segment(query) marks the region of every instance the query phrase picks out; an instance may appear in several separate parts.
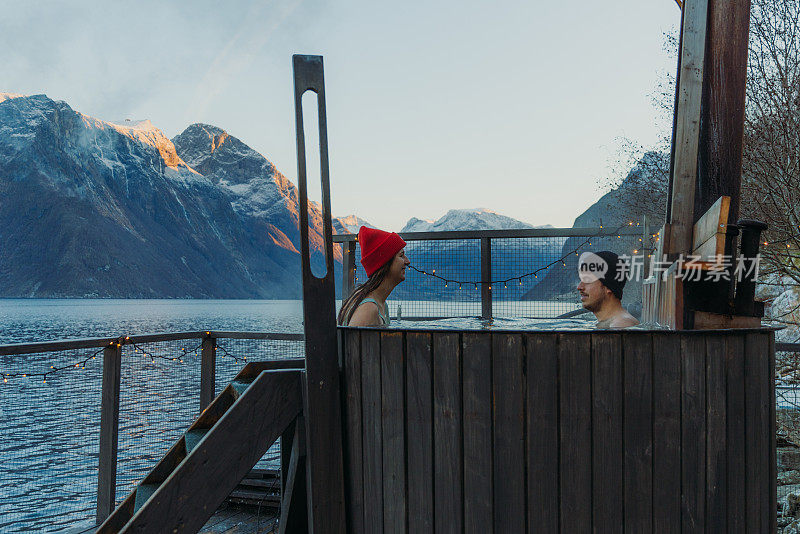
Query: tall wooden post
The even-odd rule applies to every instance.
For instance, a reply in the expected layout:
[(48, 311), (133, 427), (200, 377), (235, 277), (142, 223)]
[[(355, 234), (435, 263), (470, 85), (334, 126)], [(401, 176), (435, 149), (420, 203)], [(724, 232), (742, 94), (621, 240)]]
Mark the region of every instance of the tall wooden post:
[(121, 365), (121, 342), (113, 342), (103, 350), (103, 369), (98, 470), (98, 479), (96, 524), (100, 525), (113, 511), (115, 507), (118, 442)]
[[(710, 0), (708, 12), (708, 31), (705, 55), (698, 177), (694, 210), (694, 221), (698, 220), (721, 196), (730, 196), (729, 221), (736, 222), (739, 216), (746, 86), (751, 0)], [(732, 250), (726, 250), (726, 254), (731, 254)]]
[(343, 245), (342, 293), (341, 297), (343, 301), (351, 295), (355, 288), (355, 274), (356, 270), (355, 259), (355, 255), (356, 241), (346, 241)]
[[(307, 477), (309, 533), (326, 534), (345, 534), (345, 518), (341, 412), (340, 402), (337, 328), (335, 314), (335, 287), (333, 253), (323, 61), (321, 56), (294, 55), (293, 60), (297, 142), (304, 322), (306, 350), (305, 392), (304, 401), (307, 447)], [(313, 91), (317, 95), (322, 193), (323, 232), (325, 252), (326, 275), (319, 279), (311, 272), (305, 140), (303, 122), (302, 96), (307, 91)]]
[(216, 352), (216, 338), (207, 335), (202, 341), (201, 362), (200, 395), (200, 413), (207, 408), (211, 403), (215, 397), (215, 374)]
[(484, 319), (491, 319), (493, 314), (492, 305), (492, 289), (490, 283), (492, 278), (491, 259), (491, 238), (481, 238), (481, 317)]
[(703, 82), (708, 6), (709, 0), (685, 0), (682, 15), (681, 46), (678, 62), (677, 89), (669, 190), (670, 194), (667, 209), (667, 225), (663, 236), (664, 242), (664, 253), (671, 256), (691, 252), (697, 174)]

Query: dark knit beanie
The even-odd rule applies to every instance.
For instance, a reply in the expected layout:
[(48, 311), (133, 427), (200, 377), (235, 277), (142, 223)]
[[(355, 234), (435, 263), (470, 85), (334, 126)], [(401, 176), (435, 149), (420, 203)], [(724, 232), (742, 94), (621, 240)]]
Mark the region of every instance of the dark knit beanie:
[(604, 275), (598, 278), (605, 287), (606, 287), (620, 300), (622, 299), (623, 289), (628, 277), (628, 267), (619, 261), (619, 257), (616, 253), (609, 251), (601, 251), (594, 253), (604, 260), (608, 265), (608, 269)]

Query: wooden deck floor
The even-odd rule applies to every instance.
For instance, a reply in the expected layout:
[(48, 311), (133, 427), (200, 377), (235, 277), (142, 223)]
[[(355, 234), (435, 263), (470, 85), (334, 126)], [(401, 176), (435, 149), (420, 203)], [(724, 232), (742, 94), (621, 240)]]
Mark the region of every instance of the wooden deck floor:
[(263, 508), (259, 511), (256, 507), (248, 506), (240, 506), (224, 503), (200, 531), (200, 534), (269, 534), (277, 532), (278, 511), (268, 508)]

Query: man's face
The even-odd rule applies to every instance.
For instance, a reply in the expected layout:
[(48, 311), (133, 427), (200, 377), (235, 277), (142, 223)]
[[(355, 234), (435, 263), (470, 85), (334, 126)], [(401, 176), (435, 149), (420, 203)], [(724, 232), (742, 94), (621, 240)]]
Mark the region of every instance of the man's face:
[(593, 281), (581, 281), (577, 287), (583, 307), (588, 310), (593, 312), (600, 309), (604, 301), (611, 292), (604, 286), (600, 280), (595, 280)]

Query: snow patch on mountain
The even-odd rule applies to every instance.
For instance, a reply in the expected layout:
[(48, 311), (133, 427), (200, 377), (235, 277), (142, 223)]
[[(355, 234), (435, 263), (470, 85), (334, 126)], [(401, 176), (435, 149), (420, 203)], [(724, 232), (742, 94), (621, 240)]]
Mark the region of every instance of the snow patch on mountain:
[(375, 226), (365, 220), (353, 214), (341, 217), (335, 217), (333, 223), (334, 230), (336, 234), (357, 234), (361, 226), (365, 226), (371, 228), (375, 228)]
[(522, 229), (551, 227), (551, 225), (535, 226), (529, 224), (485, 208), (477, 208), (475, 209), (451, 209), (443, 216), (436, 220), (425, 220), (417, 218), (411, 218), (400, 232), (426, 232), (501, 229)]

